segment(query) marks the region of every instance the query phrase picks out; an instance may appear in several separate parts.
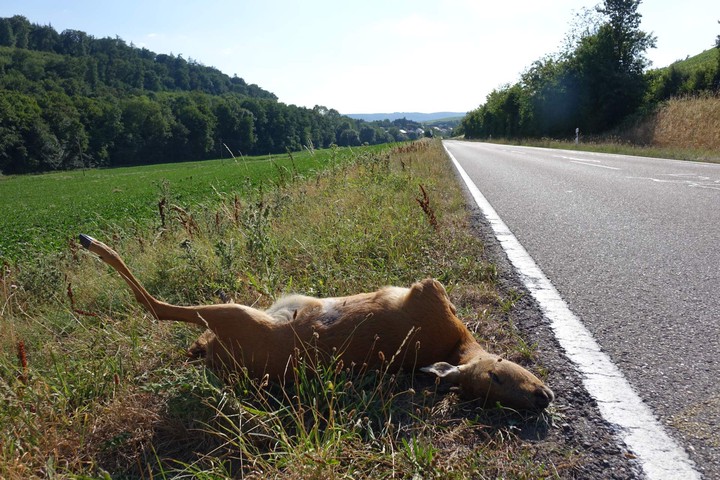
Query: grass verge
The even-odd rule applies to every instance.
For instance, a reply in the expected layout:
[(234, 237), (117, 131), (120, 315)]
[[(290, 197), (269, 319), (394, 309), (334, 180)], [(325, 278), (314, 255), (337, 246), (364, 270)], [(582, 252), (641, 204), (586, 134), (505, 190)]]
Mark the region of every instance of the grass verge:
[[(552, 428), (554, 410), (528, 417), (505, 409), (484, 409), (460, 399), (423, 376), (373, 371), (357, 377), (335, 363), (316, 369), (298, 364), (294, 384), (283, 387), (241, 377), (223, 383), (202, 365), (187, 360), (184, 350), (200, 332), (183, 325), (154, 321), (136, 305), (119, 277), (73, 243), (65, 253), (39, 257), (28, 267), (3, 269), (0, 285), (0, 411), (0, 477), (10, 479), (36, 477), (189, 478), (551, 478), (571, 475), (576, 462), (573, 450), (545, 452), (535, 441)], [(114, 246), (151, 291), (167, 301), (184, 304), (218, 302), (220, 297), (264, 308), (283, 293), (299, 292), (321, 296), (352, 294), (389, 284), (406, 285), (430, 275), (443, 281), (462, 318), (490, 349), (541, 373), (535, 364), (534, 349), (519, 339), (507, 315), (514, 298), (497, 292), (495, 267), (483, 260), (483, 246), (472, 232), (464, 198), (439, 141), (422, 141), (382, 152), (364, 152), (304, 179), (294, 179), (272, 189), (258, 188), (240, 198), (230, 192), (218, 201), (180, 204), (159, 228), (118, 229), (110, 239), (103, 231), (84, 231)]]
[(482, 140), (490, 143), (547, 148), (593, 152), (656, 158), (715, 163), (720, 163), (720, 152), (715, 150), (687, 147), (659, 146), (645, 146), (636, 144), (629, 141), (625, 141), (618, 137), (603, 137), (599, 138), (585, 139), (577, 145), (572, 141), (568, 141), (552, 139), (524, 139), (510, 140), (502, 139)]
[(673, 98), (660, 105), (653, 111), (639, 118), (630, 119), (621, 127), (611, 134), (582, 138), (578, 145), (573, 141), (549, 139), (493, 139), (489, 142), (496, 143), (595, 152), (681, 160), (720, 163), (720, 97), (711, 95)]

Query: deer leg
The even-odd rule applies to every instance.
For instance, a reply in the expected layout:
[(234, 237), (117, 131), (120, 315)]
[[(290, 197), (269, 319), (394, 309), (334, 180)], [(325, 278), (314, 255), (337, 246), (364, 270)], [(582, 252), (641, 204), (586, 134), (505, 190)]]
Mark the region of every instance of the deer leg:
[(199, 306), (176, 306), (161, 301), (151, 296), (130, 271), (118, 254), (108, 246), (86, 235), (80, 235), (81, 244), (118, 272), (129, 286), (138, 302), (143, 305), (157, 320), (172, 320), (195, 324), (212, 330), (202, 335), (191, 349), (191, 354), (201, 354), (205, 352), (213, 363), (231, 365), (244, 357), (243, 363), (252, 371), (263, 373), (271, 373), (276, 376), (282, 373), (288, 357), (293, 350), (295, 336), (291, 325), (287, 322), (278, 322), (265, 312), (246, 306), (235, 304), (222, 304)]
[(162, 302), (151, 296), (130, 271), (127, 266), (118, 254), (112, 249), (103, 243), (87, 235), (80, 234), (80, 242), (85, 248), (99, 256), (100, 259), (118, 272), (131, 289), (137, 301), (145, 307), (156, 319), (163, 320), (176, 320), (200, 325), (204, 324), (197, 316), (194, 312), (184, 307), (178, 307)]
[(80, 235), (81, 244), (90, 251), (98, 255), (101, 260), (117, 271), (126, 282), (132, 291), (137, 301), (141, 304), (158, 320), (169, 320), (185, 322), (212, 328), (213, 330), (226, 328), (245, 317), (251, 322), (255, 321), (266, 322), (266, 315), (261, 311), (245, 306), (233, 304), (224, 304), (201, 306), (176, 306), (161, 301), (150, 295), (128, 268), (119, 255), (112, 249), (103, 243), (86, 235)]

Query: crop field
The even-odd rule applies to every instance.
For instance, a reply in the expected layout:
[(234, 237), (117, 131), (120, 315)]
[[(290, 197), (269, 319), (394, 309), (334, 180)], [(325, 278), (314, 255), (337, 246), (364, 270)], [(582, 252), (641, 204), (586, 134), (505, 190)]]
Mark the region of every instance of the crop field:
[(236, 194), (242, 196), (259, 188), (285, 182), (291, 177), (316, 171), (351, 154), (350, 148), (296, 153), (290, 155), (254, 157), (120, 168), (62, 172), (39, 175), (15, 176), (0, 176), (0, 261), (15, 261), (24, 256), (40, 252), (56, 251), (67, 245), (67, 239), (81, 232), (89, 233), (119, 229), (146, 228), (154, 223), (160, 225), (159, 203), (164, 199), (168, 205), (178, 205), (186, 209), (188, 205), (208, 204)]

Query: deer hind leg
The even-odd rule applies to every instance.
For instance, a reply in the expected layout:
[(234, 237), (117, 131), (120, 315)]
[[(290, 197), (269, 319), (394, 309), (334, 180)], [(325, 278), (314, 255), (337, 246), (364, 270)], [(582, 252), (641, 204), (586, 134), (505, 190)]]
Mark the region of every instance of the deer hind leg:
[[(272, 317), (261, 311), (247, 306), (236, 304), (223, 304), (196, 306), (176, 306), (161, 301), (151, 296), (130, 271), (118, 254), (108, 246), (86, 235), (81, 235), (80, 239), (83, 246), (100, 257), (107, 264), (116, 270), (130, 287), (137, 301), (145, 307), (156, 319), (178, 321), (195, 324), (211, 329), (215, 335), (224, 338), (248, 338), (252, 339), (265, 338), (276, 329), (276, 323)], [(210, 336), (199, 339), (198, 345), (207, 345), (213, 340)]]
[(101, 260), (117, 271), (129, 286), (138, 302), (142, 305), (156, 318), (160, 320), (173, 320), (196, 324), (201, 326), (207, 324), (201, 317), (200, 307), (183, 307), (171, 305), (160, 301), (151, 296), (131, 272), (118, 253), (103, 243), (87, 235), (80, 234), (80, 242), (85, 248), (99, 256)]
[(117, 271), (130, 287), (136, 299), (158, 320), (172, 320), (195, 324), (209, 329), (191, 347), (189, 354), (199, 356), (206, 355), (208, 362), (215, 365), (236, 366), (244, 363), (243, 358), (248, 360), (247, 366), (257, 373), (272, 373), (275, 377), (282, 372), (289, 354), (293, 351), (294, 332), (289, 324), (279, 323), (265, 312), (246, 306), (235, 304), (224, 304), (197, 306), (176, 306), (158, 300), (151, 296), (129, 270), (118, 254), (108, 246), (86, 235), (81, 235), (80, 239), (83, 246), (100, 257), (106, 263)]

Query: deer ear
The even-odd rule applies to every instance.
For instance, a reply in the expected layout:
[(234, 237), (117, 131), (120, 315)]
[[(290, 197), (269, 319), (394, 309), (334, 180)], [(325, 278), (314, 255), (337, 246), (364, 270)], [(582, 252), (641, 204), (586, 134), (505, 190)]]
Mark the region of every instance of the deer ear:
[(442, 379), (455, 384), (459, 383), (461, 372), (458, 367), (445, 362), (438, 362), (419, 369), (423, 372), (433, 374)]

